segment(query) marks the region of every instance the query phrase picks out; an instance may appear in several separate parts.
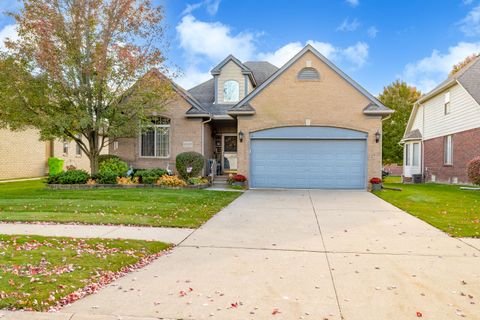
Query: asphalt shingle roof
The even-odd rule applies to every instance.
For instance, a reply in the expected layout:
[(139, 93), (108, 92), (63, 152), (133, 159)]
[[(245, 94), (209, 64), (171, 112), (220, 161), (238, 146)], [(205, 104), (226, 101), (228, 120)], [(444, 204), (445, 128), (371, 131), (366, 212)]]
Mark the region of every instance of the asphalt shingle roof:
[[(227, 115), (227, 113), (235, 104), (214, 104), (215, 96), (215, 86), (214, 79), (212, 78), (192, 88), (188, 91), (201, 105), (203, 109), (214, 115)], [(249, 61), (242, 64), (252, 72), (258, 86), (270, 77), (270, 76), (279, 69), (270, 63), (265, 61)]]
[(421, 139), (422, 137), (422, 135), (418, 128), (414, 130), (410, 131), (409, 133), (405, 135), (404, 140), (413, 139)]

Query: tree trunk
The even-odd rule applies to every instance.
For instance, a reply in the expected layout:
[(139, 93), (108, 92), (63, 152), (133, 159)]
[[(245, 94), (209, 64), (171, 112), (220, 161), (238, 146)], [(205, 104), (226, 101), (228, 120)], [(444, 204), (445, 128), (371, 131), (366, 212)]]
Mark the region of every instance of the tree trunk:
[(89, 134), (89, 155), (91, 174), (93, 175), (98, 173), (99, 169), (98, 159), (99, 157), (98, 132), (92, 130)]
[(89, 158), (90, 162), (90, 164), (91, 174), (94, 175), (98, 173), (99, 169), (99, 164), (98, 162), (99, 158), (96, 152), (93, 153), (95, 154), (91, 154)]

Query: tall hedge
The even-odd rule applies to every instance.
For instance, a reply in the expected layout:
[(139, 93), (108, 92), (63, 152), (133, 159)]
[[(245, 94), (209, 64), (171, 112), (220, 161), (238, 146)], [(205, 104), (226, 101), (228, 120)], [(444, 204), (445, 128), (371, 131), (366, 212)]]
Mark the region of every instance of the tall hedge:
[(188, 180), (190, 178), (199, 176), (205, 164), (205, 158), (200, 153), (194, 152), (185, 152), (177, 155), (176, 160), (176, 168), (179, 174), (184, 180)]

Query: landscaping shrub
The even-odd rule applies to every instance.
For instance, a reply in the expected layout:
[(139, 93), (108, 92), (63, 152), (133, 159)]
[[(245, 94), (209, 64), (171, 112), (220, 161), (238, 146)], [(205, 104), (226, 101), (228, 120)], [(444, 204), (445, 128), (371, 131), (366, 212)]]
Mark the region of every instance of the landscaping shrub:
[(128, 166), (127, 163), (117, 158), (111, 158), (103, 161), (99, 166), (99, 174), (106, 175), (116, 175), (115, 178), (118, 177), (122, 177), (126, 176), (128, 170)]
[(48, 159), (49, 173), (49, 175), (55, 175), (61, 173), (63, 170), (64, 160), (58, 158), (52, 157)]
[(99, 155), (98, 160), (99, 165), (106, 160), (113, 159), (121, 160), (118, 156), (114, 155), (106, 154), (101, 154), (103, 155)]
[(156, 183), (157, 185), (173, 187), (181, 187), (186, 186), (186, 182), (176, 176), (172, 176), (164, 175), (161, 177), (160, 177)]
[(84, 170), (69, 170), (56, 175), (57, 183), (62, 184), (84, 184), (90, 179), (90, 175)]
[(59, 184), (58, 178), (59, 178), (60, 173), (56, 173), (58, 174), (50, 174), (47, 179), (46, 182), (48, 184)]
[(134, 177), (138, 177), (139, 178), (141, 183), (146, 184), (152, 184), (156, 183), (158, 179), (164, 175), (168, 174), (166, 170), (157, 168), (158, 169), (142, 169), (138, 170), (134, 173)]
[(190, 185), (199, 185), (206, 184), (210, 181), (206, 178), (200, 177), (196, 177), (188, 179), (187, 183)]
[(190, 178), (197, 177), (201, 172), (204, 166), (205, 162), (204, 156), (199, 153), (195, 152), (185, 152), (177, 155), (176, 160), (176, 167), (179, 174), (184, 180), (188, 180)]
[(103, 173), (99, 173), (95, 176), (91, 178), (94, 178), (98, 184), (117, 184), (117, 179), (118, 175), (114, 172), (101, 172)]
[(117, 184), (124, 185), (131, 185), (138, 184), (139, 182), (139, 177), (117, 177), (116, 180)]
[(480, 156), (479, 156), (469, 161), (469, 162), (467, 166), (467, 173), (469, 181), (473, 183), (473, 184), (480, 185)]

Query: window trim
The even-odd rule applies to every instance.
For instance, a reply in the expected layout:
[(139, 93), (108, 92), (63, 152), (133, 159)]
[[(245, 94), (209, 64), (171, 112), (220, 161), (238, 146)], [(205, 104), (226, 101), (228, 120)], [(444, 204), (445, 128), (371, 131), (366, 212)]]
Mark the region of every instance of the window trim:
[[(444, 136), (444, 144), (443, 142), (444, 148), (444, 166), (453, 166), (454, 146), (453, 139), (453, 135), (448, 135)], [(448, 144), (450, 148), (448, 150)], [(450, 151), (450, 154), (448, 154), (448, 151)]]
[(63, 139), (62, 144), (63, 157), (64, 156), (68, 156), (69, 154), (69, 146), (70, 142), (66, 139)]
[[(236, 103), (240, 101), (241, 100), (240, 95), (240, 84), (237, 80), (233, 79), (228, 79), (223, 82), (222, 94), (223, 92), (223, 102), (226, 103)], [(236, 83), (238, 91), (238, 100), (228, 100), (228, 102), (225, 98), (225, 86), (228, 82), (232, 82)]]
[(139, 158), (152, 159), (169, 159), (171, 156), (171, 135), (172, 137), (171, 131), (172, 133), (171, 127), (172, 129), (171, 123), (171, 118), (163, 116), (157, 116), (160, 118), (164, 118), (169, 120), (170, 122), (169, 124), (161, 124), (155, 125), (153, 126), (155, 131), (154, 138), (154, 153), (156, 154), (157, 139), (156, 128), (162, 127), (165, 128), (169, 128), (168, 147), (168, 155), (166, 156), (143, 156), (142, 153), (142, 136), (144, 132), (140, 132), (139, 137), (139, 141), (138, 139), (139, 145), (138, 152)]
[(406, 146), (405, 151), (405, 166), (411, 166), (411, 152), (410, 148), (411, 144), (409, 143), (408, 143), (404, 146)]

